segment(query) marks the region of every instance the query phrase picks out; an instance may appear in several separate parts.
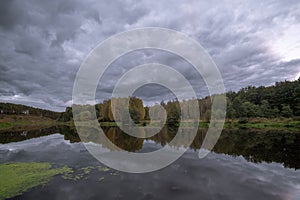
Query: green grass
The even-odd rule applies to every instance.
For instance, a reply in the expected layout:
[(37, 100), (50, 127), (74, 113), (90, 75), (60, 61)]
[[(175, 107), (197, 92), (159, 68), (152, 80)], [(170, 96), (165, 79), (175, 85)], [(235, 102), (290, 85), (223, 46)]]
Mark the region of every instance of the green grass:
[[(300, 129), (300, 118), (276, 118), (272, 119), (262, 118), (243, 118), (241, 119), (226, 119), (224, 126), (224, 128), (243, 129), (252, 129), (250, 128), (259, 129), (285, 129), (299, 131)], [(3, 115), (0, 119), (0, 130), (30, 130), (44, 127), (48, 127), (56, 125), (66, 125), (71, 127), (75, 127), (74, 123), (73, 121), (65, 122), (61, 122), (42, 117), (35, 116), (31, 116)], [(141, 122), (136, 126), (158, 127), (162, 126), (161, 122), (157, 121), (153, 121), (150, 126), (150, 120), (146, 120)], [(77, 122), (76, 125), (86, 127), (99, 127), (98, 123), (95, 124), (88, 121), (89, 122)], [(169, 126), (178, 126), (180, 125), (184, 127), (194, 126), (194, 122), (188, 121), (181, 121), (180, 124), (176, 123)], [(100, 122), (100, 126), (107, 127), (114, 127), (118, 126), (118, 123), (114, 122)], [(210, 124), (204, 121), (199, 121), (198, 126), (200, 128), (208, 128)]]
[(70, 168), (66, 167), (52, 169), (50, 163), (7, 163), (5, 164), (0, 164), (0, 199), (4, 199), (13, 197), (21, 194), (34, 187), (45, 184), (49, 182), (53, 176), (60, 174), (68, 173), (70, 170)]
[(261, 118), (263, 119), (256, 118), (251, 119), (235, 120), (234, 120), (226, 122), (224, 127), (227, 128), (231, 128), (250, 129), (284, 129), (294, 131), (299, 131), (300, 129), (300, 121), (293, 119), (283, 118), (267, 119)]
[[(227, 119), (224, 125), (224, 128), (231, 128), (252, 129), (250, 128), (259, 129), (284, 129), (300, 131), (300, 121), (294, 119), (282, 118), (269, 119), (261, 118), (249, 118), (244, 122), (238, 119), (229, 120)], [(117, 122), (100, 122), (101, 126), (105, 126), (112, 127), (117, 126)], [(200, 121), (198, 124), (199, 129), (200, 128), (208, 128), (210, 124), (209, 122)], [(192, 126), (195, 124), (192, 122), (187, 121), (183, 121), (179, 123), (181, 126), (186, 127)], [(158, 122), (155, 122), (150, 125), (153, 127), (159, 127), (162, 125)], [(143, 122), (142, 124), (138, 124), (138, 126), (144, 126)], [(175, 126), (179, 126), (179, 124), (175, 124)], [(146, 125), (149, 127), (149, 124)]]
[(111, 127), (118, 126), (116, 122), (100, 122), (100, 126), (106, 126)]
[(0, 130), (29, 130), (36, 129), (53, 126), (54, 125), (58, 125), (58, 122), (49, 118), (39, 116), (15, 115), (0, 115)]
[(13, 124), (12, 123), (4, 122), (5, 123), (0, 123), (0, 129), (5, 129), (13, 126)]

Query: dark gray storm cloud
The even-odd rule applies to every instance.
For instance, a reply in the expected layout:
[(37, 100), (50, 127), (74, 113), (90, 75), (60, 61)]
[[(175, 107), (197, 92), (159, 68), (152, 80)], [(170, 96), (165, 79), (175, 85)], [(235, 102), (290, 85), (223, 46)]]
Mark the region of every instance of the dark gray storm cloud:
[[(226, 0), (200, 1), (196, 0), (188, 1), (157, 1), (143, 0), (139, 1), (125, 0), (114, 1), (106, 0), (99, 1), (93, 0), (54, 0), (50, 1), (32, 0), (0, 0), (0, 101), (6, 101), (25, 104), (57, 110), (62, 110), (66, 106), (71, 104), (72, 88), (76, 73), (82, 61), (95, 46), (110, 36), (122, 31), (149, 26), (169, 28), (180, 31), (197, 40), (210, 54), (217, 65), (224, 79), (226, 90), (235, 90), (248, 85), (270, 85), (278, 81), (294, 79), (300, 70), (300, 2), (295, 0), (285, 1), (232, 1)], [(125, 56), (111, 66), (100, 84), (97, 92), (100, 97), (109, 97), (118, 78), (128, 70), (136, 65), (156, 61), (173, 67), (182, 73), (192, 84), (199, 97), (207, 95), (205, 86), (200, 76), (193, 71), (192, 67), (180, 59), (162, 52), (149, 50), (132, 53)], [(141, 89), (136, 93), (150, 103), (161, 99), (173, 96), (160, 87), (154, 86), (148, 86), (146, 91)]]

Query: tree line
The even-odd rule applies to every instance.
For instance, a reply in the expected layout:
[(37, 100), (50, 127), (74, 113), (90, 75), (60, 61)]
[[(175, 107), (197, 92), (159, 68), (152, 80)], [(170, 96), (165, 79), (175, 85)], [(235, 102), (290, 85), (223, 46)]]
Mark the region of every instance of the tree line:
[[(259, 117), (268, 118), (287, 117), (300, 116), (300, 79), (293, 81), (289, 81), (277, 82), (275, 85), (267, 87), (263, 86), (258, 87), (250, 86), (243, 88), (236, 92), (232, 91), (226, 93), (227, 103), (227, 113), (226, 117), (230, 119), (237, 118), (250, 118)], [(183, 101), (181, 102), (176, 99), (165, 102), (163, 101), (158, 104), (151, 106), (144, 106), (142, 100), (136, 97), (111, 99), (95, 105), (97, 118), (101, 122), (111, 122), (115, 121), (111, 104), (113, 100), (116, 106), (117, 104), (116, 115), (120, 117), (117, 121), (122, 121), (122, 116), (126, 115), (128, 102), (129, 100), (129, 113), (134, 122), (137, 123), (150, 119), (150, 112), (152, 109), (152, 118), (159, 119), (162, 115), (166, 114), (166, 120), (168, 124), (178, 123), (182, 112), (182, 116), (191, 116), (195, 111), (195, 107), (189, 107), (190, 100)], [(209, 121), (211, 114), (211, 108), (213, 100), (219, 95), (213, 95), (198, 100), (200, 119), (205, 121)], [(64, 121), (68, 121), (72, 119), (72, 108), (68, 107), (65, 112), (60, 115), (60, 120)], [(89, 110), (77, 116), (82, 119), (91, 117)], [(179, 109), (183, 107), (185, 109)]]
[[(226, 93), (227, 103), (227, 111), (226, 116), (228, 119), (239, 118), (250, 118), (261, 117), (266, 118), (289, 117), (300, 116), (300, 79), (293, 81), (288, 81), (278, 82), (274, 85), (268, 87), (262, 86), (258, 87), (250, 86), (243, 88), (236, 92), (232, 91)], [(175, 99), (166, 102), (162, 101), (158, 104), (151, 106), (144, 106), (143, 101), (135, 96), (128, 98), (118, 98), (107, 100), (95, 105), (96, 115), (99, 122), (108, 122), (128, 120), (127, 116), (129, 103), (129, 112), (130, 116), (135, 123), (138, 123), (152, 119), (153, 120), (159, 119), (161, 120), (165, 118), (168, 124), (179, 123), (181, 115), (185, 119), (195, 115), (195, 107), (190, 105), (191, 100), (181, 101)], [(0, 103), (0, 114), (14, 115), (30, 115), (47, 117), (53, 119), (57, 119), (65, 122), (73, 119), (72, 107), (67, 107), (65, 111), (61, 113), (32, 107), (23, 105), (8, 103)], [(219, 95), (213, 95), (197, 100), (199, 108), (200, 120), (209, 121), (211, 114), (211, 108), (213, 100)], [(81, 119), (90, 119), (92, 114), (91, 106), (86, 106), (85, 111), (76, 115)], [(115, 106), (114, 111), (111, 106), (112, 100)]]
[(57, 120), (56, 119), (60, 118), (61, 114), (60, 112), (56, 112), (48, 110), (37, 108), (32, 107), (24, 105), (19, 104), (7, 103), (0, 103), (0, 114), (5, 115), (22, 115), (41, 116), (46, 117)]
[(227, 95), (228, 102), (227, 109), (227, 118), (253, 117), (263, 117), (268, 118), (283, 117), (287, 117), (300, 116), (300, 79), (295, 81), (291, 81), (277, 82), (275, 85), (267, 87), (262, 86), (256, 87), (251, 86), (244, 88), (237, 92), (228, 92)]

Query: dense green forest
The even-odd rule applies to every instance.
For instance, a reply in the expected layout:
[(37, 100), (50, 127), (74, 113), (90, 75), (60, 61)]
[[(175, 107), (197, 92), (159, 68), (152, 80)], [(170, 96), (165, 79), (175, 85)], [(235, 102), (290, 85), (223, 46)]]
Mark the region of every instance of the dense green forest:
[(285, 117), (300, 116), (300, 79), (296, 81), (290, 81), (278, 82), (273, 86), (267, 87), (261, 86), (257, 88), (251, 86), (242, 89), (238, 92), (227, 92), (228, 102), (227, 115), (229, 118), (248, 117), (264, 117), (268, 118), (281, 117)]
[[(272, 86), (267, 87), (263, 86), (257, 87), (249, 86), (236, 92), (231, 91), (226, 93), (227, 99), (227, 119), (240, 118), (253, 118), (258, 117), (269, 118), (286, 117), (284, 118), (300, 116), (300, 79), (295, 81), (289, 81), (279, 82)], [(165, 108), (167, 116), (167, 123), (169, 124), (178, 123), (181, 115), (180, 106), (184, 107), (184, 111), (183, 116), (188, 115), (194, 112), (194, 108), (188, 106), (189, 102), (187, 101), (180, 102), (176, 100), (165, 102), (162, 101), (159, 105)], [(144, 120), (150, 120), (149, 113), (151, 107), (154, 111), (154, 115), (162, 115), (163, 113), (158, 108), (156, 112), (155, 110), (158, 105), (150, 107), (144, 107), (142, 100), (132, 96), (129, 101), (129, 112), (134, 122), (138, 123)], [(114, 121), (111, 108), (111, 100), (107, 100), (103, 102), (95, 105), (97, 117), (99, 121), (105, 121), (110, 122)], [(205, 121), (210, 121), (212, 101), (217, 95), (213, 96), (209, 96), (198, 100), (199, 106), (199, 111), (201, 119)], [(60, 116), (60, 121), (68, 121), (72, 119), (72, 108), (68, 107), (64, 113)], [(80, 115), (81, 118), (89, 118), (89, 111), (88, 111)], [(125, 98), (118, 100), (124, 103)], [(125, 107), (125, 104), (119, 103)]]

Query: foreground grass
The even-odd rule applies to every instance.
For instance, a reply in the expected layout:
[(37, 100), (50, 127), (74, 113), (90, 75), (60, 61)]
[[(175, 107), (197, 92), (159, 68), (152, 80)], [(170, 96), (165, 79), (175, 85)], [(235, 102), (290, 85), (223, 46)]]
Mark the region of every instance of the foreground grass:
[(49, 182), (53, 176), (60, 174), (69, 173), (71, 169), (67, 167), (52, 169), (50, 163), (8, 163), (6, 164), (0, 164), (0, 199), (4, 199), (13, 197), (19, 195), (32, 188), (41, 185), (43, 185)]
[(90, 173), (93, 171), (93, 176), (98, 175), (98, 180), (103, 181), (105, 177), (113, 175), (117, 175), (119, 174), (104, 166), (89, 166), (77, 169), (75, 172), (71, 167), (51, 168), (51, 163), (44, 163), (32, 162), (28, 163), (24, 162), (19, 162), (17, 163), (8, 163), (0, 164), (0, 200), (15, 197), (22, 194), (27, 191), (37, 186), (44, 185), (48, 183), (53, 176), (59, 175), (63, 179), (67, 181), (77, 181), (82, 179), (86, 179), (90, 177)]

